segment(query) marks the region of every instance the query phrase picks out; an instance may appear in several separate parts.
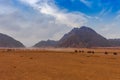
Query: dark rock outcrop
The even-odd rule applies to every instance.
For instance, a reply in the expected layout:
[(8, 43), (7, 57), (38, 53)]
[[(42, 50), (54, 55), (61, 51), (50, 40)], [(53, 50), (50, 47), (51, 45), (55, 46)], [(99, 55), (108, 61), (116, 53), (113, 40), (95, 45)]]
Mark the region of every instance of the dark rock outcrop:
[(0, 47), (5, 48), (18, 48), (25, 47), (22, 43), (18, 41), (7, 35), (0, 33)]
[(56, 47), (57, 43), (57, 41), (49, 40), (45, 41), (41, 41), (34, 45), (33, 47), (38, 47), (42, 48), (49, 47)]
[(60, 47), (105, 47), (109, 46), (109, 44), (108, 40), (93, 30), (93, 29), (83, 26), (84, 27), (79, 28), (75, 28), (70, 31), (70, 32), (66, 34), (59, 40), (58, 45)]

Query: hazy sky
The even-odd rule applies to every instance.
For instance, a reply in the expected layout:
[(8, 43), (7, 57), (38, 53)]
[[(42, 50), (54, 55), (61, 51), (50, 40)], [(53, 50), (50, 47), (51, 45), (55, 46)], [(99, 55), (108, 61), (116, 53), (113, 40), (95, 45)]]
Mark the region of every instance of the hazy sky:
[(70, 31), (72, 28), (76, 27), (87, 26), (92, 28), (102, 35), (107, 38), (120, 38), (120, 0), (0, 0), (0, 33), (3, 33), (9, 35), (25, 44), (27, 46), (31, 46), (40, 41), (41, 40), (45, 40), (49, 39), (58, 40), (66, 33)]

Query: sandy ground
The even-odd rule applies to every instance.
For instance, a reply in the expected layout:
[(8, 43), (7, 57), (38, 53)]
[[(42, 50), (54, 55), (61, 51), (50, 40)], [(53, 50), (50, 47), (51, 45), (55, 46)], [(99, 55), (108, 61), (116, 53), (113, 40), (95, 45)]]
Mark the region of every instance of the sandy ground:
[[(13, 51), (15, 50), (10, 51), (0, 50), (0, 80), (120, 80), (120, 50), (118, 49), (79, 49), (77, 50), (82, 50), (85, 52), (81, 53), (77, 52), (76, 54), (74, 51), (76, 49), (48, 49), (50, 50), (44, 49), (45, 50), (40, 49), (42, 50), (19, 50)], [(96, 53), (92, 54), (86, 52), (91, 50), (95, 52)], [(115, 52), (119, 53), (117, 55), (113, 55), (114, 51)], [(110, 54), (104, 54), (104, 53), (106, 51)]]

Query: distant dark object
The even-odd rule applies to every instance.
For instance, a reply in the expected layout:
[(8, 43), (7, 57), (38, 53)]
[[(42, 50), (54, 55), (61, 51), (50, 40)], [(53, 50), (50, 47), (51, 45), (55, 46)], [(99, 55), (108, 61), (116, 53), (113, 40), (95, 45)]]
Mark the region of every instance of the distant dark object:
[(114, 51), (113, 55), (117, 55), (116, 51), (115, 53)]
[(18, 41), (7, 35), (0, 33), (0, 47), (5, 48), (16, 48), (25, 47), (22, 43)]
[(81, 52), (84, 53), (83, 49)]
[(93, 51), (90, 53), (94, 54), (96, 52)]
[(11, 49), (7, 49), (7, 52), (11, 52), (13, 50)]
[(72, 29), (69, 33), (65, 34), (58, 42), (58, 46), (61, 47), (83, 47), (81, 48), (88, 47), (86, 48), (95, 47), (108, 47), (109, 45), (109, 41), (105, 38), (99, 34), (94, 31), (93, 29), (83, 26), (80, 28), (76, 28)]
[(79, 50), (79, 54), (80, 53), (83, 51)]
[(29, 59), (33, 59), (31, 56)]
[(83, 50), (79, 50), (79, 53), (84, 53), (84, 51)]
[(29, 59), (33, 59), (31, 56)]
[(18, 68), (15, 66), (13, 66), (13, 68)]
[(87, 53), (91, 53), (94, 54), (96, 52), (92, 51), (87, 51)]
[(52, 40), (48, 40), (46, 41), (41, 41), (34, 45), (33, 47), (38, 47), (42, 48), (49, 47), (56, 47), (57, 43), (57, 41)]
[(92, 53), (92, 51), (87, 51), (87, 53)]
[(108, 39), (111, 46), (114, 47), (120, 47), (120, 39)]
[(87, 53), (91, 53), (91, 51), (87, 51)]
[(105, 52), (106, 56), (108, 53), (109, 52)]
[(77, 53), (79, 51), (76, 50), (73, 52)]
[(62, 47), (64, 48), (69, 47), (76, 48), (74, 47), (79, 48), (84, 48), (99, 47), (120, 47), (120, 39), (107, 39), (99, 34), (97, 32), (90, 28), (85, 26), (80, 27), (82, 28), (76, 28), (72, 29), (69, 33), (65, 34), (61, 39), (57, 41), (49, 40), (45, 41), (41, 41), (33, 46), (34, 47), (40, 47), (44, 48), (47, 47), (45, 48), (52, 47)]

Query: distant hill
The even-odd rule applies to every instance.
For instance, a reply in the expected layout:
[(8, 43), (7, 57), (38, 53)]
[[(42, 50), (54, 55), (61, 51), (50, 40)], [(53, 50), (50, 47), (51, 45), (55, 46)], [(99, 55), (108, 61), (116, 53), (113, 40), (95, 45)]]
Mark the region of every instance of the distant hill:
[(99, 34), (92, 29), (88, 27), (83, 26), (80, 28), (76, 28), (72, 29), (69, 33), (65, 34), (59, 41), (50, 41), (52, 40), (45, 41), (41, 41), (33, 46), (36, 47), (80, 47), (78, 48), (82, 47), (84, 48), (85, 47), (87, 48), (92, 47), (109, 47), (112, 45), (108, 42), (110, 41), (108, 40), (104, 37)]
[(109, 44), (108, 40), (96, 32), (92, 29), (84, 26), (80, 27), (82, 28), (76, 28), (72, 29), (69, 33), (66, 34), (59, 40), (58, 45), (60, 47), (105, 47), (109, 46)]
[(7, 47), (12, 48), (25, 47), (22, 43), (18, 41), (7, 35), (0, 33), (0, 47), (4, 47), (3, 48)]
[(112, 47), (120, 47), (120, 39), (108, 39)]
[(41, 41), (34, 45), (33, 47), (39, 47), (43, 48), (48, 47), (56, 47), (57, 43), (57, 41), (49, 40), (45, 41)]

